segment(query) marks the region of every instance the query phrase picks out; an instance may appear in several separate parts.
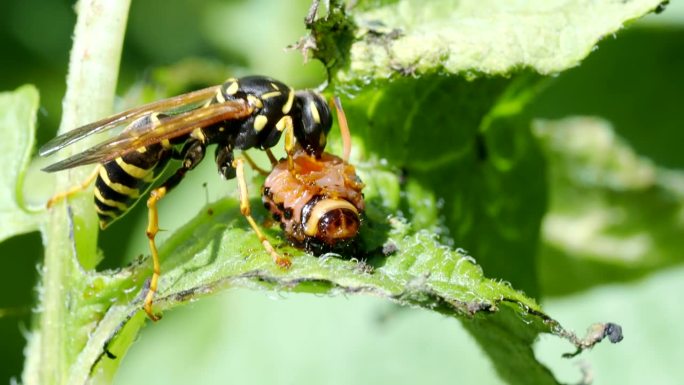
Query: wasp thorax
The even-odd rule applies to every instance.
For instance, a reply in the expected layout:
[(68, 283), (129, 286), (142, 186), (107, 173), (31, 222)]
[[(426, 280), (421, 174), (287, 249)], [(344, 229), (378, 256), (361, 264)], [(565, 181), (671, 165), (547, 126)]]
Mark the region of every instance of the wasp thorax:
[(301, 115), (294, 118), (294, 133), (298, 142), (309, 155), (320, 157), (325, 147), (327, 137), (332, 125), (332, 118), (330, 109), (324, 98), (320, 94), (308, 90), (296, 92), (296, 102), (299, 108), (295, 110)]

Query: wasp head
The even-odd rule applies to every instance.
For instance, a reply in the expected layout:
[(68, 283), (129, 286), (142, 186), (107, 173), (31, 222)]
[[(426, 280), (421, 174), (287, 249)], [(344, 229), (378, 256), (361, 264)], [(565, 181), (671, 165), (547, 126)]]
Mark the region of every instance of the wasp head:
[(298, 108), (299, 116), (294, 117), (294, 134), (297, 141), (308, 154), (319, 158), (325, 148), (327, 140), (327, 136), (331, 128), (332, 122), (332, 118), (330, 109), (323, 96), (310, 90), (296, 92), (295, 101)]

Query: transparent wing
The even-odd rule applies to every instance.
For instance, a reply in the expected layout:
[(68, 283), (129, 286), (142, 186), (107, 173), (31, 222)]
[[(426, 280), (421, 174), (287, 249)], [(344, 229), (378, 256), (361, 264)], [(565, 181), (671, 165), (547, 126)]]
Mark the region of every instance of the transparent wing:
[(124, 125), (126, 125), (134, 120), (152, 112), (166, 112), (210, 100), (222, 86), (218, 85), (150, 103), (144, 105), (77, 128), (54, 138), (44, 145), (39, 150), (39, 155), (46, 156), (56, 151), (95, 133), (102, 132)]
[(158, 123), (153, 123), (152, 119), (146, 125), (138, 127), (134, 130), (122, 132), (119, 136), (115, 137), (87, 150), (44, 168), (43, 171), (52, 172), (89, 164), (106, 162), (112, 160), (138, 148), (142, 147), (187, 134), (197, 128), (203, 128), (227, 120), (241, 119), (247, 117), (253, 112), (253, 108), (246, 101), (237, 100), (211, 105), (165, 118)]

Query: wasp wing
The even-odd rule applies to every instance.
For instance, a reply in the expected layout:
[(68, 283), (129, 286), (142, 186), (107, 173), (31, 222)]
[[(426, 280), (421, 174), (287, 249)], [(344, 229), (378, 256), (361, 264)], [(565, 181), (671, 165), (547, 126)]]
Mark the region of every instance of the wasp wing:
[(202, 128), (228, 120), (247, 118), (253, 111), (253, 107), (243, 100), (236, 100), (211, 105), (194, 110), (167, 117), (155, 124), (153, 119), (144, 126), (139, 126), (134, 130), (122, 132), (119, 136), (115, 137), (85, 151), (44, 168), (43, 171), (52, 172), (89, 164), (107, 162), (139, 148), (187, 134), (197, 128)]
[(54, 138), (44, 145), (39, 150), (39, 155), (46, 156), (56, 151), (95, 133), (102, 132), (130, 123), (132, 121), (152, 112), (167, 112), (170, 110), (177, 109), (210, 100), (213, 95), (222, 87), (218, 85), (154, 102), (135, 108), (120, 113), (98, 121), (77, 128)]

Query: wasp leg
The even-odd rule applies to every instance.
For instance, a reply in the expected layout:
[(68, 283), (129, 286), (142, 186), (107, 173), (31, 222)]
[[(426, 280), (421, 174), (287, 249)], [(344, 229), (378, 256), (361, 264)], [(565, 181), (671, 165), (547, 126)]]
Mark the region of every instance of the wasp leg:
[(233, 148), (231, 145), (220, 145), (216, 148), (215, 155), (215, 159), (216, 163), (219, 173), (224, 179), (229, 180), (235, 178), (235, 170), (233, 166), (234, 157)]
[(244, 172), (244, 160), (239, 158), (233, 162), (233, 167), (235, 168), (240, 198), (240, 209), (242, 214), (247, 220), (253, 230), (257, 235), (261, 243), (265, 249), (272, 257), (275, 263), (283, 268), (287, 268), (291, 266), (291, 261), (289, 258), (279, 255), (274, 248), (262, 232), (251, 215), (251, 210), (249, 202), (249, 198), (247, 188)]
[(291, 118), (287, 117), (282, 119), (284, 127), (283, 127), (285, 135), (284, 145), (288, 160), (288, 166), (291, 171), (294, 167), (293, 156), (294, 150), (296, 143), (296, 138), (294, 134), (294, 126)]
[(247, 153), (243, 151), (242, 154), (243, 158), (245, 159), (252, 169), (256, 171), (263, 176), (267, 176), (270, 172), (258, 166), (254, 161)]
[(146, 294), (143, 306), (144, 310), (152, 321), (160, 320), (161, 316), (153, 313), (152, 308), (153, 299), (158, 288), (158, 283), (161, 272), (158, 252), (155, 241), (155, 237), (159, 230), (158, 221), (158, 212), (157, 203), (173, 188), (179, 184), (187, 172), (197, 166), (203, 158), (205, 153), (205, 146), (202, 142), (196, 141), (192, 141), (187, 143), (182, 152), (184, 159), (181, 167), (159, 187), (152, 190), (147, 201), (148, 213), (148, 225), (146, 231), (152, 256), (153, 266), (153, 271), (148, 290)]
[(348, 125), (345, 113), (342, 107), (339, 97), (335, 96), (333, 99), (333, 101), (337, 114), (340, 131), (343, 144), (343, 160), (348, 163), (349, 159), (351, 150), (351, 136)]
[(268, 157), (272, 167), (273, 167), (278, 163), (278, 159), (275, 157), (270, 148), (268, 149), (265, 150), (265, 151)]
[(65, 191), (60, 192), (54, 195), (47, 201), (46, 206), (47, 208), (51, 208), (56, 203), (77, 193), (86, 190), (93, 182), (97, 177), (100, 171), (101, 165), (97, 165), (89, 176), (83, 181), (79, 184), (72, 187)]

